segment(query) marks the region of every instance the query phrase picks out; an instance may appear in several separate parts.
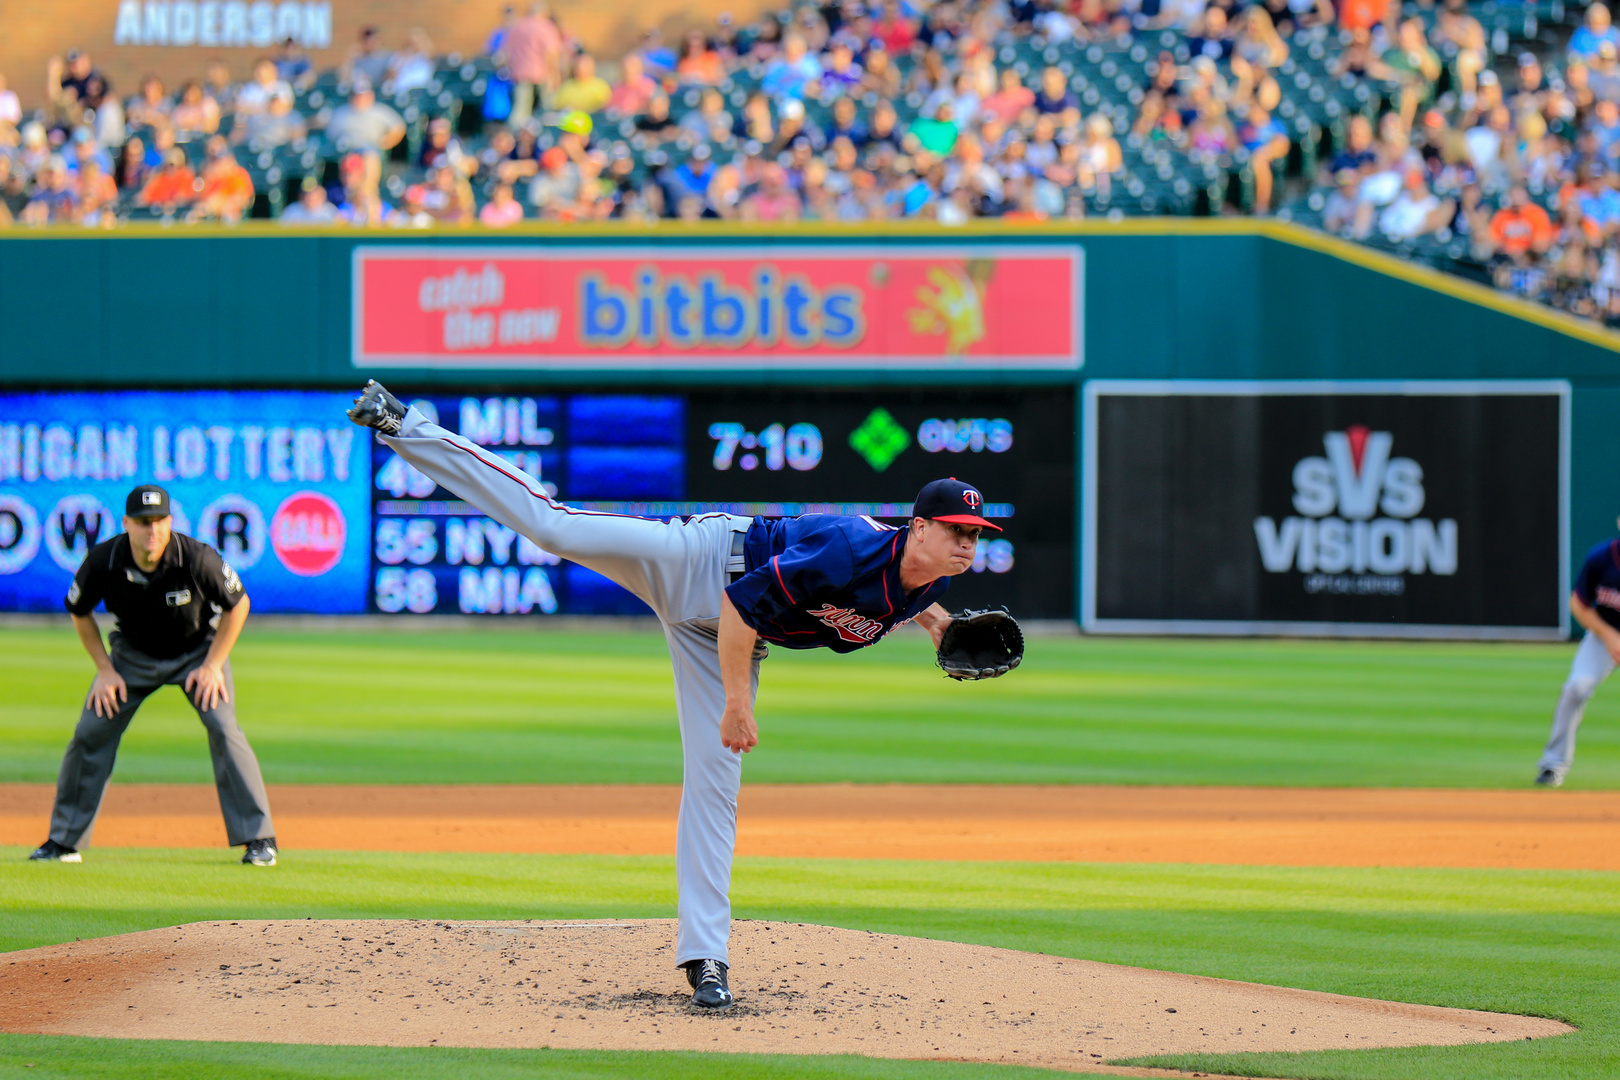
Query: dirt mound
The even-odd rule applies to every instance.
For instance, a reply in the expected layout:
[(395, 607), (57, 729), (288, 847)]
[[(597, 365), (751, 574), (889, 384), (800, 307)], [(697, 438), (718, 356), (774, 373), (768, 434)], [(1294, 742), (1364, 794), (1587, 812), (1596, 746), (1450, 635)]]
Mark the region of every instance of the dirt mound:
[(1387, 1002), (1124, 967), (993, 948), (801, 924), (737, 922), (731, 947), (737, 1007), (719, 1015), (694, 1014), (682, 974), (674, 968), (673, 922), (455, 922), (306, 920), (202, 923), (11, 953), (0, 962), (0, 1031), (119, 1037), (414, 1046), (534, 1047), (861, 1055), (1013, 1063), (1087, 1071), (1110, 1059), (1160, 1054), (1455, 1044), (1546, 1037), (1574, 1030), (1552, 1020)]

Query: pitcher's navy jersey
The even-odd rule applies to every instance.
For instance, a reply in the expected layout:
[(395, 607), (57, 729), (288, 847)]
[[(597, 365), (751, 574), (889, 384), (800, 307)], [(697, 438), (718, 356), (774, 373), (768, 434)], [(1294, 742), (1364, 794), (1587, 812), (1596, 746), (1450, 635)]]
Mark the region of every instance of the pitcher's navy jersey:
[(910, 532), (865, 517), (815, 515), (775, 520), (757, 517), (745, 537), (745, 575), (727, 587), (726, 593), (744, 621), (764, 640), (790, 648), (827, 647), (842, 653), (868, 646), (933, 604), (946, 591), (950, 578), (940, 577), (908, 598), (899, 581), (900, 564)]
[(1601, 618), (1611, 626), (1620, 629), (1620, 538), (1600, 544), (1589, 553), (1577, 577), (1573, 590), (1583, 603), (1594, 609)]

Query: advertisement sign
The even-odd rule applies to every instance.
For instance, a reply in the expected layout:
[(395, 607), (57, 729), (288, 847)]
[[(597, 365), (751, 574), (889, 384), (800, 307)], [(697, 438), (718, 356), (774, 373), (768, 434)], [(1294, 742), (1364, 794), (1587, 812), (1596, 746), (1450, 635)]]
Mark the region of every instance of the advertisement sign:
[(357, 367), (518, 368), (649, 370), (705, 368), (800, 370), (867, 368), (1075, 369), (1083, 363), (1083, 252), (1077, 247), (1018, 248), (900, 246), (866, 249), (628, 248), (575, 246), (473, 248), (362, 246), (353, 250), (353, 362)]
[(356, 612), (364, 609), (367, 563), (366, 438), (343, 415), (350, 396), (333, 392), (204, 392), (0, 393), (0, 611), (59, 611), (72, 574), (92, 546), (121, 532), (125, 496), (142, 483), (161, 483), (170, 493), (175, 529), (215, 546), (241, 577), (257, 612)]
[(1322, 634), (1557, 639), (1567, 627), (1568, 383), (1559, 382), (1413, 383), (1152, 383), (1097, 381), (1087, 384), (1083, 620), (1088, 630), (1131, 633)]
[[(900, 524), (910, 513), (912, 499), (925, 482), (954, 475), (980, 485), (988, 500), (983, 512), (1007, 531), (983, 538), (971, 571), (954, 580), (949, 598), (953, 608), (1005, 603), (1024, 618), (1072, 618), (1074, 398), (1071, 391), (1046, 389), (1035, 393), (918, 393), (903, 391), (773, 394), (454, 396), (405, 397), (431, 416), (536, 479), (553, 497), (584, 509), (665, 519), (719, 511), (740, 515), (863, 514)], [(647, 614), (645, 606), (607, 579), (548, 553), (443, 489), (378, 442), (373, 449), (373, 555), (371, 607), (378, 612), (540, 616), (558, 614)]]

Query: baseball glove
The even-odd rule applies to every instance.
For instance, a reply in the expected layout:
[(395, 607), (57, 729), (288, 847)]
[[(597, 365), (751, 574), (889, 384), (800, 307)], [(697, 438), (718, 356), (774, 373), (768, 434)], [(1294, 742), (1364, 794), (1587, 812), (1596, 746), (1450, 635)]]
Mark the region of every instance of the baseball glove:
[(960, 680), (977, 680), (1002, 676), (1020, 664), (1024, 651), (1024, 638), (1018, 623), (1004, 608), (966, 611), (953, 617), (943, 633), (937, 654), (937, 663), (948, 676)]

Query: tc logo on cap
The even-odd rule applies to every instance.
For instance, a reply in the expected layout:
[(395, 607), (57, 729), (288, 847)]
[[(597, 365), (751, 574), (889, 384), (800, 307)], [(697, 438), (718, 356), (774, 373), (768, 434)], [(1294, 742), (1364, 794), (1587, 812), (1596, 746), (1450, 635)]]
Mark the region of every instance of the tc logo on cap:
[(963, 502), (971, 509), (976, 510), (981, 506), (983, 502), (981, 494), (977, 491), (968, 487), (962, 494)]
[(160, 492), (151, 490), (141, 492), (141, 504), (144, 506), (152, 506), (161, 505), (162, 497)]

